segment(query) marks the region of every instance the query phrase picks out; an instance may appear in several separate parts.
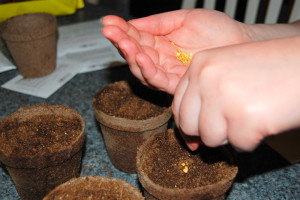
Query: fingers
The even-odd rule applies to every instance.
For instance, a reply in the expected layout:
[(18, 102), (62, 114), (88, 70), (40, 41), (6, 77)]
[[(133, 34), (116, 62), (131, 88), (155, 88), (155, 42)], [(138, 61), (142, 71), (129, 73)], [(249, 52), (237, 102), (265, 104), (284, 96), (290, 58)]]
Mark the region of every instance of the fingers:
[(199, 128), (201, 135), (201, 139), (204, 144), (210, 147), (215, 147), (223, 145), (228, 143), (227, 134), (227, 122), (222, 113), (221, 114), (221, 109), (219, 105), (218, 99), (213, 99), (207, 98), (202, 101), (201, 114), (200, 112), (199, 123)]
[(179, 111), (180, 115), (178, 117), (180, 128), (183, 132), (190, 136), (199, 136), (200, 132), (199, 127), (199, 120), (201, 108), (201, 95), (199, 90), (198, 89), (198, 85), (193, 85), (189, 80), (189, 84), (185, 91), (183, 97), (182, 95)]
[(263, 139), (262, 137), (259, 137), (263, 134), (258, 134), (254, 132), (247, 130), (244, 127), (243, 129), (235, 130), (231, 130), (229, 134), (229, 139), (228, 139), (233, 147), (237, 150), (240, 151), (253, 151), (260, 143)]
[[(190, 101), (185, 97), (192, 91), (188, 89), (189, 83), (188, 78), (184, 77), (177, 86), (172, 105), (173, 115), (174, 115), (174, 119), (181, 134), (188, 148), (193, 151), (197, 149), (198, 149), (199, 145), (202, 143), (199, 136), (198, 124), (199, 120), (198, 115), (200, 111), (200, 106), (201, 102), (198, 98), (194, 100), (191, 100), (194, 102), (188, 102), (188, 105), (184, 105), (186, 101)], [(196, 106), (197, 107), (197, 111), (193, 110)], [(190, 107), (187, 106), (190, 105)], [(196, 116), (193, 115), (195, 114)]]
[(180, 127), (180, 109), (182, 100), (185, 94), (185, 92), (187, 88), (189, 83), (187, 77), (185, 76), (183, 76), (176, 88), (175, 93), (173, 99), (172, 105), (172, 109), (174, 120), (178, 128)]
[(187, 10), (175, 10), (177, 11), (172, 11), (170, 12), (153, 15), (129, 21), (129, 23), (136, 27), (139, 30), (148, 32), (154, 35), (166, 35), (173, 31), (181, 26), (185, 18), (185, 17), (189, 11)]
[[(122, 33), (128, 37), (131, 37), (137, 40), (141, 39), (140, 38), (140, 31), (139, 31), (133, 26), (129, 23), (123, 19), (117, 16), (109, 15), (104, 17), (103, 17), (101, 21), (104, 26), (103, 30), (104, 29), (107, 27), (117, 27)], [(104, 32), (108, 32), (109, 34), (109, 31), (102, 31)], [(113, 34), (110, 35), (113, 36)]]
[(172, 73), (168, 72), (163, 69), (157, 64), (155, 64), (153, 60), (158, 60), (157, 52), (152, 52), (150, 47), (148, 50), (147, 48), (141, 49), (142, 47), (134, 41), (126, 39), (124, 39), (119, 42), (119, 47), (121, 51), (124, 55), (129, 65), (131, 72), (141, 81), (146, 85), (153, 87), (159, 90), (164, 91), (170, 94), (174, 94), (175, 89), (180, 79), (180, 75), (176, 73)]
[(173, 31), (181, 26), (188, 12), (191, 12), (188, 10), (175, 10), (177, 11), (172, 11), (170, 12), (153, 15), (146, 17), (130, 20), (128, 24), (124, 19), (123, 19), (117, 16), (111, 15), (106, 16), (101, 19), (102, 24), (106, 26), (110, 25), (117, 26), (121, 29), (129, 33), (127, 34), (134, 35), (136, 32), (132, 28), (134, 27), (140, 31), (143, 31), (148, 32), (154, 35), (165, 35)]
[(145, 79), (144, 79), (140, 69), (136, 61), (136, 56), (137, 54), (142, 52), (140, 46), (133, 41), (128, 39), (124, 39), (119, 42), (119, 47), (122, 53), (127, 61), (131, 71), (135, 77), (136, 77), (145, 84)]
[[(104, 26), (102, 30), (103, 35), (112, 42), (115, 47), (119, 50), (122, 55), (127, 61), (134, 76), (136, 76), (139, 80), (145, 84), (145, 81), (137, 64), (135, 60), (136, 55), (142, 51), (140, 44), (137, 43), (136, 38), (138, 39), (139, 38), (139, 34), (132, 25), (128, 24), (125, 20), (119, 17), (110, 15), (106, 16), (101, 20)], [(130, 32), (132, 35), (129, 35)], [(133, 34), (134, 37), (132, 37)]]
[(121, 39), (128, 38), (128, 34), (126, 32), (127, 28), (128, 30), (128, 26), (127, 24), (122, 18), (115, 16), (110, 15), (102, 18), (101, 21), (104, 26), (102, 29), (102, 32), (104, 36), (112, 42), (114, 46), (118, 48), (118, 43)]
[(119, 47), (119, 44), (118, 44), (120, 40), (124, 39), (128, 39), (128, 35), (124, 33), (121, 29), (115, 26), (106, 26), (102, 28), (102, 32), (105, 37), (117, 48)]
[(119, 49), (119, 50), (122, 55), (127, 61), (133, 74), (140, 80), (145, 84), (145, 80), (144, 80), (140, 70), (137, 65), (136, 61), (135, 60), (136, 55), (142, 51), (141, 47), (136, 40), (140, 37), (138, 32), (134, 27), (118, 16), (109, 15), (104, 17), (103, 17), (101, 21), (102, 22), (104, 26), (102, 30), (103, 35), (112, 42), (115, 47)]
[(220, 92), (220, 88), (219, 83), (220, 83), (220, 79), (223, 75), (223, 69), (220, 67), (215, 67), (211, 65), (211, 66), (203, 69), (201, 73), (199, 84), (201, 87), (202, 102), (201, 111), (199, 117), (199, 128), (201, 135), (202, 142), (211, 147), (216, 147), (227, 143), (227, 122), (225, 116), (223, 112), (223, 102), (222, 96)]
[[(218, 91), (212, 86), (207, 91), (202, 82), (201, 92), (194, 88), (195, 84), (187, 78), (186, 74), (178, 85), (173, 99), (172, 108), (176, 124), (186, 142), (187, 146), (192, 150), (196, 149), (202, 141), (206, 146), (213, 147), (221, 146), (230, 142), (233, 147), (241, 151), (252, 151), (262, 140), (266, 131), (257, 129), (258, 124), (262, 123), (263, 119), (261, 119), (253, 113), (245, 111), (242, 111), (235, 115), (230, 115), (223, 113), (224, 100), (214, 92)], [(234, 105), (230, 105), (231, 109), (235, 109)], [(241, 109), (238, 104), (235, 106)]]
[(136, 59), (139, 68), (143, 77), (148, 84), (162, 91), (164, 91), (170, 94), (174, 94), (175, 90), (176, 87), (180, 79), (180, 78), (177, 74), (173, 74), (165, 71), (154, 64), (152, 59), (148, 55), (143, 53), (139, 53), (138, 55), (137, 53)]
[[(185, 72), (179, 67), (174, 67), (170, 73), (162, 69), (162, 67), (159, 63), (160, 59), (157, 51), (152, 48), (154, 40), (149, 34), (137, 33), (137, 30), (129, 24), (126, 25), (126, 22), (120, 18), (113, 16), (102, 19), (103, 23), (106, 24), (102, 30), (103, 34), (120, 50), (120, 52), (127, 61), (130, 67), (131, 72), (144, 84), (153, 87), (171, 94), (173, 94), (176, 86), (179, 80), (179, 76)], [(125, 32), (127, 30), (132, 33)]]
[(123, 19), (117, 16), (112, 15), (108, 15), (106, 16), (101, 19), (101, 23), (105, 26), (111, 25), (113, 26), (117, 26), (121, 28), (122, 30), (126, 30), (128, 29), (128, 25), (126, 21)]
[[(182, 134), (188, 136), (199, 137), (199, 141), (202, 141), (206, 146), (214, 147), (222, 145), (227, 143), (227, 122), (222, 112), (221, 102), (217, 93), (218, 91), (216, 86), (218, 74), (215, 70), (205, 70), (205, 77), (201, 76), (201, 80), (198, 80), (196, 74), (189, 70), (177, 86), (173, 101), (172, 108), (175, 121)], [(202, 66), (197, 66), (198, 70)]]
[[(199, 146), (200, 140), (207, 146), (212, 147), (216, 147), (227, 143), (227, 123), (224, 117), (220, 111), (220, 107), (216, 101), (209, 98), (202, 100), (198, 90), (196, 92), (196, 88), (185, 83), (180, 82), (180, 84), (176, 90), (172, 107), (174, 114), (174, 118), (177, 125), (185, 139), (187, 145), (191, 150), (195, 150)], [(194, 138), (198, 138), (197, 140)]]
[(185, 134), (179, 129), (180, 132), (182, 137), (184, 140), (188, 148), (192, 151), (193, 151), (197, 150), (202, 143), (199, 136), (189, 136)]
[(241, 151), (250, 151), (254, 150), (257, 145), (263, 140), (264, 136), (263, 132), (266, 132), (258, 129), (258, 124), (263, 123), (264, 120), (259, 116), (255, 116), (251, 113), (243, 112), (243, 114), (240, 114), (239, 118), (239, 123), (234, 123), (234, 120), (232, 120), (228, 127), (228, 139), (232, 145), (233, 146), (238, 150)]

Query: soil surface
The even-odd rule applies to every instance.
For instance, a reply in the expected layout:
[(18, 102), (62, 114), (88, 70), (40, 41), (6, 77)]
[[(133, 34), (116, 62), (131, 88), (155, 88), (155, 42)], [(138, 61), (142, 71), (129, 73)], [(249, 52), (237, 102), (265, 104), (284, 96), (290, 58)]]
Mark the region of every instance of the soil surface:
[(159, 134), (154, 141), (148, 151), (152, 151), (151, 152), (147, 159), (143, 164), (146, 172), (151, 180), (162, 186), (170, 188), (193, 188), (213, 184), (232, 176), (232, 168), (234, 167), (228, 163), (223, 150), (219, 148), (215, 149), (209, 148), (202, 145), (197, 152), (190, 152), (185, 147), (178, 139), (167, 134)]
[(113, 116), (135, 120), (143, 120), (155, 117), (161, 114), (167, 109), (168, 105), (168, 101), (164, 93), (152, 90), (140, 84), (136, 83), (130, 85), (130, 87), (126, 87), (122, 82), (116, 82), (116, 83), (108, 85), (99, 91), (95, 96), (94, 106), (98, 109), (107, 114)]
[(142, 196), (139, 197), (137, 194), (133, 193), (134, 190), (137, 190), (127, 183), (124, 185), (123, 181), (119, 182), (116, 180), (106, 180), (101, 181), (101, 178), (87, 177), (77, 179), (73, 179), (62, 185), (58, 187), (46, 196), (45, 200), (58, 200), (62, 199), (67, 200), (80, 200), (85, 199), (92, 200), (105, 199), (110, 200), (129, 199), (127, 200), (134, 199), (142, 199)]
[(39, 116), (35, 116), (26, 121), (22, 122), (17, 121), (12, 121), (8, 123), (1, 127), (0, 138), (1, 145), (5, 145), (5, 146), (3, 151), (7, 153), (10, 152), (11, 155), (22, 155), (26, 156), (31, 157), (37, 154), (48, 153), (54, 151), (59, 148), (70, 145), (70, 144), (74, 143), (74, 139), (77, 138), (82, 128), (81, 122), (79, 119), (73, 118), (68, 119), (59, 117), (55, 115), (41, 115)]

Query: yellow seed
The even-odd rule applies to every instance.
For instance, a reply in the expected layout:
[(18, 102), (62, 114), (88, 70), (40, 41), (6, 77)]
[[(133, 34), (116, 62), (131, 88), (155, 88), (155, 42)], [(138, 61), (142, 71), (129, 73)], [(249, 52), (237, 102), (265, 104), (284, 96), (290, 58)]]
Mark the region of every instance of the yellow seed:
[(189, 171), (188, 166), (188, 162), (183, 162), (179, 164), (185, 168), (182, 169), (184, 173), (188, 173), (188, 169)]
[(175, 57), (185, 65), (188, 65), (191, 61), (194, 54), (193, 53), (187, 54), (187, 53), (182, 51), (178, 48), (177, 48), (175, 43), (173, 42), (170, 43), (174, 46), (175, 46), (177, 52), (175, 56), (177, 56)]
[(184, 173), (188, 173), (188, 167), (186, 165), (183, 170)]

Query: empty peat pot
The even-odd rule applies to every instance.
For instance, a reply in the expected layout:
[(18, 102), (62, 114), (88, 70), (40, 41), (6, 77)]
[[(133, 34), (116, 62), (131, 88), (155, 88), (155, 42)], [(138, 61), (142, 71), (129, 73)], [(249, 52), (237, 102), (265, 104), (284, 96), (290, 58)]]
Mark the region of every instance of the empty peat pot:
[(203, 146), (196, 152), (190, 152), (183, 144), (180, 137), (171, 129), (163, 133), (152, 136), (144, 143), (139, 148), (137, 154), (137, 172), (139, 180), (143, 188), (145, 198), (148, 200), (156, 200), (154, 199), (167, 200), (175, 199), (186, 200), (213, 199), (225, 199), (225, 194), (231, 186), (237, 173), (238, 169), (232, 162), (231, 154), (225, 148), (218, 148), (214, 149)]
[(74, 178), (58, 186), (49, 193), (43, 200), (98, 200), (102, 199), (123, 200), (142, 200), (144, 199), (140, 191), (132, 185), (120, 179), (108, 177), (89, 176), (85, 177)]
[(78, 112), (65, 106), (41, 104), (20, 109), (0, 121), (0, 160), (7, 170), (13, 181), (18, 193), (22, 200), (37, 200), (41, 199), (51, 190), (58, 185), (74, 177), (78, 177), (81, 163), (81, 158), (85, 135), (84, 134), (84, 121)]
[(3, 22), (0, 27), (0, 32), (1, 36), (5, 42), (10, 52), (20, 74), (25, 78), (35, 78), (44, 76), (54, 71), (56, 67), (57, 41), (57, 24), (56, 17), (50, 14), (44, 13), (31, 13), (29, 14), (19, 15), (8, 19)]
[(108, 154), (113, 165), (118, 169), (124, 172), (131, 173), (136, 173), (136, 155), (137, 147), (141, 145), (150, 136), (167, 130), (169, 120), (172, 114), (169, 104), (169, 100), (165, 93), (154, 91), (137, 82), (120, 81), (107, 85), (98, 91), (93, 100), (93, 104), (96, 118), (100, 124), (101, 129)]

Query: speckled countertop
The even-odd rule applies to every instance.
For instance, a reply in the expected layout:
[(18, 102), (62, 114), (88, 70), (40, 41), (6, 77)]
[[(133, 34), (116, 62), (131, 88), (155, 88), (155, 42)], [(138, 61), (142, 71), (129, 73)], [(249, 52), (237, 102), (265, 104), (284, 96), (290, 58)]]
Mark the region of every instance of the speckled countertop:
[[(86, 140), (85, 151), (82, 162), (81, 176), (87, 176), (92, 175), (114, 177), (122, 179), (130, 183), (138, 188), (140, 188), (136, 175), (124, 173), (114, 168), (109, 159), (105, 148), (99, 127), (94, 116), (92, 104), (92, 99), (96, 92), (106, 84), (119, 80), (124, 80), (132, 77), (127, 65), (114, 68), (87, 73), (77, 75), (55, 93), (47, 99), (40, 98), (22, 94), (0, 88), (0, 120), (13, 112), (22, 107), (44, 103), (55, 105), (65, 105), (78, 111), (84, 117), (86, 124)], [(232, 188), (228, 194), (227, 199), (233, 200), (250, 199), (248, 200), (267, 199), (276, 199), (280, 200), (284, 199), (293, 200), (300, 199), (300, 163), (290, 164), (281, 157), (266, 145), (262, 144), (254, 152), (248, 153), (236, 153), (239, 172), (236, 180)], [(103, 15), (110, 14), (114, 14), (114, 12), (103, 8), (86, 5), (87, 6), (74, 15), (59, 17), (59, 25), (94, 19), (96, 19)], [(14, 186), (10, 177), (0, 163), (0, 200), (17, 200), (19, 199)], [(0, 84), (3, 84), (17, 75), (17, 70), (0, 73)], [(2, 46), (2, 50), (7, 54)]]

